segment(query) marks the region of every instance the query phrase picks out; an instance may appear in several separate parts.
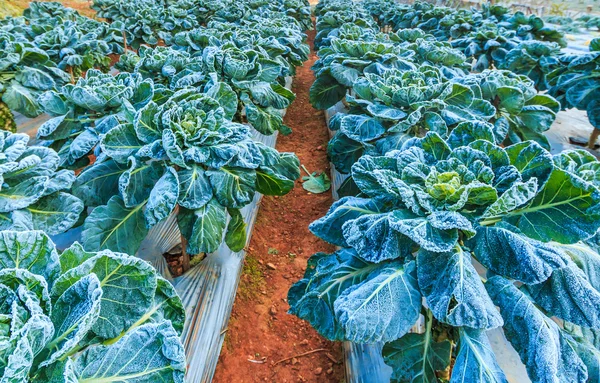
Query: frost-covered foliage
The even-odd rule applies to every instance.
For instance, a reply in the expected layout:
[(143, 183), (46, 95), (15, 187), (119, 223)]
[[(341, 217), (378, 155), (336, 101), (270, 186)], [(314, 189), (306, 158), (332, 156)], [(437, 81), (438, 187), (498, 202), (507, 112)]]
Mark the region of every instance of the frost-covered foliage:
[[(600, 315), (600, 284), (597, 276), (600, 269), (600, 188), (600, 162), (585, 151), (570, 151), (552, 157), (543, 134), (551, 125), (560, 106), (554, 98), (537, 93), (535, 85), (545, 84), (547, 72), (562, 64), (555, 60), (556, 46), (543, 41), (561, 38), (539, 24), (537, 18), (510, 14), (506, 8), (491, 5), (472, 13), (420, 3), (408, 5), (382, 0), (369, 0), (348, 6), (345, 1), (321, 1), (318, 16), (324, 19), (323, 60), (336, 40), (390, 45), (397, 49), (452, 38), (471, 57), (482, 74), (450, 73), (443, 60), (419, 61), (426, 57), (458, 57), (442, 41), (401, 56), (406, 67), (386, 68), (375, 64), (373, 70), (359, 72), (337, 99), (344, 99), (345, 111), (331, 117), (330, 128), (337, 131), (328, 148), (336, 170), (351, 173), (338, 192), (343, 198), (334, 203), (327, 215), (309, 226), (314, 234), (340, 248), (333, 254), (316, 253), (309, 260), (305, 276), (289, 291), (290, 312), (306, 320), (328, 339), (367, 343), (384, 342), (383, 359), (393, 368), (392, 383), (424, 382), (507, 383), (485, 331), (500, 327), (519, 354), (533, 382), (596, 382), (598, 374)], [(368, 27), (336, 26), (337, 15), (364, 15), (366, 9), (382, 27), (398, 25), (398, 32), (384, 34), (360, 18)], [(534, 62), (517, 70), (531, 70), (530, 78), (503, 70), (486, 70), (490, 59), (513, 65), (526, 58), (510, 52), (517, 47), (526, 50)], [(546, 62), (543, 54), (533, 55), (539, 46), (553, 49)], [(486, 31), (473, 46), (469, 40), (485, 24)], [(368, 65), (369, 52), (356, 62)], [(343, 65), (350, 68), (355, 61), (347, 60)]]
[(151, 78), (173, 91), (194, 87), (203, 88), (218, 81), (227, 83), (232, 95), (238, 102), (231, 117), (236, 121), (247, 121), (259, 132), (266, 135), (271, 135), (278, 131), (288, 135), (292, 131), (284, 124), (281, 111), (289, 106), (296, 96), (282, 85), (285, 76), (289, 75), (288, 65), (272, 59), (264, 48), (251, 46), (239, 48), (230, 42), (222, 45), (208, 46), (202, 51), (202, 55), (196, 55), (163, 47), (151, 48), (140, 48), (139, 57), (128, 55), (119, 67), (126, 69), (133, 68), (133, 73), (139, 73), (146, 78)]
[(43, 110), (54, 117), (40, 126), (37, 133), (38, 138), (45, 141), (50, 141), (51, 146), (57, 150), (61, 160), (60, 167), (76, 169), (89, 164), (89, 153), (95, 148), (101, 136), (122, 122), (126, 121), (127, 116), (149, 103), (154, 95), (154, 86), (152, 80), (144, 80), (140, 74), (121, 73), (116, 75), (104, 74), (97, 70), (89, 70), (85, 77), (81, 78), (74, 84), (67, 84), (57, 90), (48, 91), (40, 96), (39, 101)]
[(518, 74), (527, 75), (530, 79), (534, 81), (536, 88), (541, 91), (546, 90), (548, 86), (546, 75), (560, 66), (560, 63), (557, 57), (560, 52), (560, 46), (556, 43), (551, 43), (533, 40), (520, 42), (517, 46), (509, 50), (502, 48), (498, 49), (496, 53), (495, 59), (500, 69), (506, 69)]
[(92, 68), (96, 68), (107, 71), (110, 60), (109, 54), (122, 52), (129, 33), (124, 30), (121, 23), (110, 24), (79, 15), (77, 11), (66, 7), (56, 2), (32, 2), (22, 17), (0, 20), (0, 27), (13, 33), (17, 33), (26, 39), (36, 47), (44, 51), (58, 67), (69, 72), (77, 78), (84, 72)]
[(100, 145), (104, 158), (82, 172), (74, 185), (74, 192), (83, 199), (87, 206), (97, 206), (85, 220), (83, 235), (84, 246), (90, 249), (113, 249), (134, 254), (150, 228), (173, 212), (176, 212), (181, 233), (188, 240), (188, 251), (193, 254), (215, 251), (223, 241), (234, 251), (239, 251), (246, 245), (246, 227), (239, 210), (250, 203), (257, 192), (267, 195), (283, 195), (290, 191), (299, 175), (299, 160), (292, 153), (282, 153), (252, 140), (251, 126), (230, 121), (237, 111), (238, 99), (228, 84), (216, 82), (206, 87), (204, 94), (195, 88), (180, 90), (162, 105), (151, 102), (101, 137)]
[(151, 265), (135, 257), (108, 251), (97, 253), (86, 252), (76, 243), (59, 255), (50, 239), (41, 231), (1, 231), (0, 236), (0, 349), (0, 379), (4, 382), (126, 382), (140, 381), (183, 382), (186, 366), (184, 351), (180, 339), (185, 317), (184, 308), (172, 285), (157, 274)]
[(28, 146), (29, 137), (25, 134), (14, 134), (7, 132), (0, 132), (0, 177), (2, 184), (0, 195), (0, 230), (41, 230), (52, 235), (60, 234), (71, 228), (78, 220), (83, 208), (83, 204), (80, 200), (68, 193), (75, 179), (75, 174), (69, 170), (58, 170), (60, 159), (56, 152), (49, 148), (40, 146)]
[(54, 89), (69, 81), (69, 75), (58, 68), (45, 51), (38, 48), (21, 35), (0, 30), (0, 90), (1, 102), (7, 105), (10, 110), (32, 117), (38, 116), (42, 111), (37, 99), (42, 92)]
[(121, 22), (133, 35), (132, 46), (137, 48), (142, 44), (156, 46), (162, 41), (168, 44), (172, 44), (174, 35), (191, 31), (201, 26), (205, 26), (212, 21), (232, 22), (239, 26), (248, 21), (260, 29), (260, 21), (253, 18), (278, 19), (303, 30), (311, 28), (310, 8), (307, 0), (268, 0), (251, 1), (217, 0), (94, 0), (92, 8), (96, 10), (99, 17)]
[[(328, 214), (310, 225), (314, 234), (343, 249), (333, 254), (317, 254), (311, 258), (305, 277), (289, 291), (291, 312), (307, 320), (324, 335), (331, 339), (370, 343), (384, 340), (384, 359), (395, 368), (393, 380), (403, 383), (421, 375), (434, 382), (436, 372), (446, 370), (450, 361), (451, 345), (456, 344), (456, 358), (451, 381), (481, 382), (480, 375), (490, 382), (507, 382), (496, 361), (484, 331), (501, 326), (523, 360), (533, 381), (554, 381), (585, 382), (596, 367), (593, 356), (600, 352), (587, 341), (558, 326), (550, 317), (556, 317), (585, 329), (600, 330), (600, 293), (596, 278), (599, 255), (581, 243), (594, 235), (600, 225), (600, 190), (591, 182), (579, 176), (589, 167), (599, 167), (598, 161), (589, 159), (580, 172), (555, 167), (553, 156), (531, 140), (503, 148), (494, 144), (494, 134), (490, 127), (459, 124), (445, 142), (436, 132), (407, 141), (400, 150), (388, 152), (385, 156), (363, 156), (352, 168), (352, 178), (362, 193), (357, 197), (344, 197), (332, 206)], [(425, 309), (426, 314), (426, 332), (419, 334), (407, 334)], [(488, 269), (488, 281), (478, 274), (474, 261)]]
[(338, 171), (348, 174), (352, 165), (363, 154), (383, 154), (401, 147), (404, 142), (414, 136), (421, 136), (428, 131), (438, 132), (444, 139), (458, 124), (467, 122), (487, 129), (492, 127), (496, 143), (510, 144), (533, 139), (548, 149), (550, 144), (542, 133), (549, 129), (560, 106), (552, 97), (538, 94), (530, 79), (505, 71), (491, 70), (447, 81), (439, 68), (421, 65), (418, 69), (409, 70), (389, 69), (380, 75), (368, 73), (353, 83), (354, 96), (346, 95), (347, 113), (339, 113), (331, 119), (330, 129), (337, 132), (327, 147), (329, 156)]
[(563, 65), (548, 75), (550, 86), (549, 93), (559, 100), (563, 109), (567, 109), (574, 108), (586, 111), (590, 122), (596, 129), (600, 129), (600, 39), (593, 39), (590, 44), (590, 53), (576, 55), (572, 54), (564, 54), (558, 58)]

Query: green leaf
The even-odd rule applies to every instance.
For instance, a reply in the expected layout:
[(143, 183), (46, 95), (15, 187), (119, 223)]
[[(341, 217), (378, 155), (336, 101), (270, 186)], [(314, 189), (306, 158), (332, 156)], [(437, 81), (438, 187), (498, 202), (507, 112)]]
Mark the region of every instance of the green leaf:
[(164, 172), (164, 166), (159, 162), (141, 162), (134, 157), (129, 157), (129, 169), (121, 174), (119, 181), (119, 191), (120, 195), (123, 199), (125, 206), (129, 208), (136, 206), (145, 202), (149, 197), (152, 190)]
[(600, 224), (600, 192), (593, 186), (560, 169), (555, 169), (544, 187), (536, 197), (526, 205), (505, 215), (504, 219), (519, 228), (525, 235), (544, 242), (555, 241), (566, 244), (573, 243), (589, 238), (596, 233)]
[(153, 301), (157, 283), (157, 277), (156, 272), (150, 264), (138, 258), (111, 252), (101, 252), (60, 276), (54, 285), (51, 292), (53, 299), (57, 299), (67, 292), (76, 283), (90, 274), (95, 274), (100, 282), (102, 293), (100, 299), (100, 313), (97, 320), (90, 329), (94, 334), (103, 339), (111, 339), (119, 336), (134, 324), (147, 312)]
[(147, 227), (151, 227), (166, 218), (175, 208), (177, 204), (179, 194), (180, 194), (178, 181), (176, 172), (172, 167), (168, 167), (161, 178), (156, 183), (150, 193), (144, 214)]
[(183, 383), (186, 366), (185, 354), (177, 333), (169, 322), (164, 322), (159, 324), (147, 324), (139, 327), (126, 335), (113, 345), (94, 347), (87, 350), (75, 361), (74, 369), (80, 382), (159, 382), (170, 382)]
[(102, 139), (100, 143), (100, 146), (107, 155), (114, 160), (120, 163), (126, 163), (128, 158), (137, 152), (141, 148), (144, 146), (144, 142), (139, 139), (138, 138), (133, 124), (122, 124), (110, 130)]
[(308, 191), (312, 193), (317, 194), (323, 193), (329, 190), (331, 186), (331, 182), (328, 176), (324, 172), (319, 175), (315, 172), (311, 174), (302, 164), (302, 167), (308, 176), (303, 177), (303, 188)]
[(309, 98), (310, 102), (316, 109), (320, 109), (322, 110), (330, 108), (343, 99), (346, 94), (346, 87), (335, 80), (335, 78), (330, 75), (320, 75), (314, 82), (309, 91)]
[(143, 210), (145, 203), (129, 208), (125, 207), (122, 199), (118, 196), (112, 196), (107, 205), (96, 207), (85, 220), (84, 227), (82, 234), (82, 240), (85, 248), (89, 250), (96, 251), (104, 249), (109, 249), (130, 254), (135, 254), (148, 231), (145, 225)]
[(57, 252), (54, 245), (50, 240), (47, 235), (40, 231), (17, 232), (13, 231), (2, 231), (0, 234), (0, 265), (2, 269), (18, 268), (27, 270), (34, 274), (42, 276), (48, 282), (51, 287), (55, 279), (59, 276), (61, 269)]
[(31, 118), (37, 117), (42, 111), (38, 102), (37, 101), (37, 95), (33, 94), (29, 89), (19, 84), (18, 82), (13, 80), (6, 88), (2, 96), (2, 101), (7, 104), (10, 109)]
[(84, 208), (83, 202), (76, 197), (63, 192), (58, 192), (43, 198), (26, 208), (31, 214), (34, 229), (43, 231), (51, 235), (56, 235), (65, 232), (77, 223)]
[(128, 169), (110, 158), (109, 160), (101, 162), (97, 162), (83, 170), (79, 175), (73, 185), (73, 193), (83, 201), (86, 206), (96, 206), (106, 204), (118, 189), (118, 184), (120, 176)]
[(181, 208), (178, 217), (178, 224), (182, 234), (188, 241), (187, 251), (191, 254), (211, 253), (217, 250), (223, 239), (223, 235), (227, 222), (227, 209), (220, 204), (214, 197), (207, 204), (196, 210), (190, 210)]
[(437, 320), (458, 327), (487, 330), (501, 326), (503, 322), (501, 317), (487, 293), (476, 270), (471, 262), (470, 256), (460, 247), (456, 247), (453, 251), (446, 253), (435, 253), (420, 249), (417, 255), (417, 272), (420, 289), (427, 301), (428, 306)]
[(252, 169), (237, 168), (229, 167), (224, 167), (217, 170), (209, 170), (205, 172), (210, 181), (214, 197), (220, 204), (226, 207), (238, 209), (243, 207), (250, 203), (254, 197), (255, 191), (255, 186), (257, 178), (256, 172)]
[(246, 231), (248, 227), (244, 221), (243, 217), (238, 209), (228, 209), (229, 214), (231, 218), (228, 224), (227, 231), (225, 237), (225, 242), (232, 251), (237, 252), (243, 250), (246, 245), (247, 239)]
[(459, 350), (452, 371), (452, 377), (449, 383), (462, 383), (466, 382), (489, 383), (508, 383), (506, 376), (499, 366), (487, 336), (484, 332), (463, 327), (460, 331)]
[(45, 192), (47, 184), (49, 180), (48, 177), (41, 176), (39, 177), (33, 177), (14, 186), (10, 187), (3, 187), (0, 191), (0, 212), (8, 212), (28, 207), (30, 205), (36, 202), (42, 197)]
[(78, 343), (83, 340), (99, 318), (101, 307), (101, 298), (103, 294), (98, 277), (94, 274), (90, 274), (85, 276), (74, 283), (62, 293), (54, 303), (51, 317), (55, 330), (54, 336), (50, 343), (46, 346), (52, 353), (40, 366), (46, 366), (58, 360), (77, 347)]
[(568, 337), (551, 318), (544, 315), (525, 294), (518, 289), (509, 281), (499, 276), (494, 276), (487, 281), (486, 286), (493, 301), (499, 307), (505, 323), (504, 328), (504, 333), (520, 356), (527, 368), (528, 375), (533, 382), (564, 382), (583, 383), (587, 381), (587, 374), (585, 366), (568, 342)]
[(424, 334), (411, 333), (384, 345), (382, 353), (385, 363), (393, 368), (392, 381), (397, 382), (405, 382), (438, 383), (436, 372), (445, 370), (449, 366), (451, 356), (452, 344), (447, 340), (440, 342), (434, 342), (430, 325)]
[[(405, 265), (399, 262), (392, 262), (370, 274), (367, 280), (360, 284), (347, 289), (338, 297), (334, 304), (335, 314), (344, 330), (346, 339), (354, 342), (369, 343), (381, 341), (388, 342), (399, 338), (405, 335), (418, 319), (421, 307), (421, 296), (419, 292), (416, 279), (414, 261)], [(384, 306), (377, 302), (390, 302)]]
[(177, 173), (179, 181), (179, 192), (178, 203), (185, 208), (193, 210), (203, 206), (213, 198), (213, 194), (210, 182), (203, 169), (199, 166), (192, 165), (189, 169), (180, 169)]

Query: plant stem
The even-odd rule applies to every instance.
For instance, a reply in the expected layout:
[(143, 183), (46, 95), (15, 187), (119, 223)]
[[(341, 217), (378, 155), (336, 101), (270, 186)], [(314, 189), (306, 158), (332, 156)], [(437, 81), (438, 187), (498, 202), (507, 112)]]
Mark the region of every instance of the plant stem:
[(187, 241), (183, 234), (181, 236), (182, 255), (183, 259), (182, 262), (182, 266), (183, 272), (185, 272), (190, 269), (190, 257), (187, 251)]
[(594, 128), (590, 136), (588, 144), (588, 148), (590, 149), (594, 149), (599, 136), (600, 136), (600, 130), (595, 128)]

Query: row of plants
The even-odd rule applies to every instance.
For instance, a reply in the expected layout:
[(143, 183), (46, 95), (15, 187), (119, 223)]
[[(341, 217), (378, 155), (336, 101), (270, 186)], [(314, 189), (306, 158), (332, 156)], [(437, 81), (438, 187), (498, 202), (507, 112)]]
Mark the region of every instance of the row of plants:
[[(451, 40), (452, 46), (462, 51), (472, 64), (472, 70), (478, 72), (491, 68), (507, 69), (514, 73), (526, 75), (533, 81), (537, 90), (546, 92), (560, 101), (562, 110), (575, 108), (586, 112), (590, 123), (595, 128), (588, 143), (589, 148), (594, 148), (600, 131), (600, 122), (597, 117), (599, 111), (595, 100), (600, 84), (596, 75), (600, 67), (597, 60), (599, 47), (597, 42), (592, 41), (589, 54), (582, 55), (563, 52), (561, 48), (567, 47), (564, 33), (551, 26), (547, 26), (542, 19), (534, 15), (526, 16), (520, 12), (511, 14), (508, 9), (499, 5), (486, 5), (480, 10), (456, 10), (419, 2), (412, 5), (395, 4), (375, 1), (372, 5), (366, 7), (377, 20), (380, 26), (390, 26), (394, 31), (403, 28), (417, 27), (431, 34), (441, 41)], [(588, 29), (592, 27), (595, 20), (593, 16), (583, 16), (581, 22), (587, 22)]]
[(42, 92), (59, 88), (65, 84), (74, 82), (89, 69), (96, 68), (105, 72), (109, 69), (112, 57), (123, 53), (127, 45), (128, 34), (120, 23), (110, 24), (85, 17), (72, 9), (66, 8), (56, 2), (32, 2), (29, 8), (20, 17), (8, 17), (0, 21), (0, 45), (2, 49), (0, 56), (0, 94), (2, 98), (0, 124), (4, 128), (12, 131), (16, 129), (12, 112), (17, 112), (29, 117), (36, 117), (43, 112), (37, 99)]
[[(377, 24), (390, 3), (369, 0), (350, 6), (341, 0), (320, 1), (316, 9), (320, 49), (311, 99), (316, 108), (324, 109), (344, 99), (345, 111), (332, 116), (329, 126), (335, 133), (327, 149), (336, 169), (350, 175), (338, 193), (343, 197), (332, 205), (327, 215), (310, 225), (312, 233), (340, 248), (333, 254), (317, 253), (310, 258), (305, 276), (289, 290), (290, 312), (306, 320), (327, 339), (367, 343), (384, 342), (383, 359), (393, 369), (392, 382), (507, 382), (485, 331), (501, 327), (524, 364), (532, 382), (596, 382), (599, 369), (600, 296), (598, 230), (600, 226), (600, 161), (583, 149), (550, 155), (543, 133), (551, 125), (561, 105), (553, 97), (538, 93), (532, 80), (523, 75), (496, 69), (470, 74), (465, 55), (420, 28), (405, 28), (383, 34)], [(424, 22), (440, 21), (446, 9), (430, 8), (430, 16), (414, 15)], [(420, 332), (411, 330), (420, 319), (424, 325)], [(521, 16), (504, 14), (499, 20), (510, 20)], [(456, 56), (464, 58), (451, 63), (441, 59)], [(429, 43), (423, 52), (410, 46)]]
[[(295, 1), (268, 5), (270, 12), (231, 20), (206, 20), (207, 25), (196, 21), (174, 46), (140, 46), (137, 52), (125, 51), (115, 66), (119, 74), (105, 74), (100, 69), (84, 68), (78, 81), (60, 67), (47, 49), (40, 48), (28, 33), (54, 19), (81, 22), (76, 12), (53, 3), (33, 4), (20, 25), (16, 18), (2, 23), (2, 46), (8, 48), (3, 94), (24, 93), (29, 107), (53, 117), (38, 128), (39, 145), (31, 146), (27, 135), (0, 131), (0, 173), (3, 181), (0, 196), (0, 265), (0, 340), (0, 380), (19, 382), (124, 381), (184, 382), (186, 362), (180, 337), (184, 327), (185, 309), (171, 284), (159, 276), (151, 265), (129, 254), (135, 254), (149, 229), (174, 213), (190, 254), (210, 253), (224, 243), (235, 252), (246, 246), (246, 224), (239, 210), (252, 202), (257, 192), (269, 195), (283, 195), (290, 191), (299, 175), (299, 160), (293, 153), (282, 153), (253, 139), (257, 131), (266, 134), (291, 131), (283, 125), (282, 112), (294, 100), (294, 94), (285, 87), (285, 81), (308, 56), (301, 23), (291, 16)], [(82, 228), (81, 241), (59, 254), (50, 238), (73, 228)], [(123, 42), (137, 33), (114, 20), (106, 27), (124, 30)], [(305, 14), (308, 7), (303, 1), (297, 11)], [(254, 5), (238, 6), (245, 13)], [(34, 14), (45, 21), (34, 22)]]
[(163, 42), (170, 46), (178, 33), (192, 31), (200, 26), (205, 26), (212, 21), (229, 22), (235, 23), (241, 20), (255, 20), (259, 19), (272, 20), (277, 19), (284, 20), (287, 25), (299, 26), (302, 31), (312, 28), (310, 9), (305, 0), (280, 0), (276, 1), (260, 0), (254, 0), (241, 2), (232, 0), (161, 0), (157, 1), (149, 0), (94, 0), (92, 8), (97, 11), (97, 16), (112, 21), (119, 21), (123, 23), (126, 29), (133, 34), (132, 46), (137, 47), (141, 44), (153, 46)]

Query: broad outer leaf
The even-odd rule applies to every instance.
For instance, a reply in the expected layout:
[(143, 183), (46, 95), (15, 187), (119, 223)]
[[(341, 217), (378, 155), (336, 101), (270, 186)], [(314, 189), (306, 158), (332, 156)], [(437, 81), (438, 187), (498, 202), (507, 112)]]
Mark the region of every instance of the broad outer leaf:
[(335, 314), (344, 330), (346, 339), (354, 342), (369, 343), (381, 341), (392, 341), (405, 335), (418, 319), (421, 307), (421, 296), (418, 290), (415, 272), (415, 266), (414, 261), (404, 266), (401, 262), (392, 262), (370, 274), (367, 280), (360, 284), (349, 287), (339, 296), (334, 305)]
[(54, 245), (50, 240), (47, 235), (40, 231), (19, 232), (13, 231), (2, 231), (0, 234), (0, 269), (7, 269), (18, 268), (28, 270), (34, 274), (43, 276), (45, 280), (49, 283), (51, 287), (55, 279), (59, 276), (61, 269), (57, 252)]
[(74, 369), (80, 382), (122, 382), (131, 383), (154, 382), (172, 382), (183, 383), (186, 365), (185, 360), (185, 354), (177, 333), (169, 322), (164, 322), (160, 324), (145, 324), (128, 333), (115, 344), (108, 346), (102, 346), (89, 348), (76, 360)]
[(105, 249), (109, 249), (122, 252), (129, 254), (135, 254), (148, 231), (145, 224), (143, 211), (144, 203), (132, 208), (126, 208), (123, 203), (122, 199), (118, 196), (113, 196), (109, 201), (107, 205), (96, 207), (85, 220), (84, 227), (82, 234), (82, 239), (84, 246), (87, 250), (94, 251)]
[(102, 292), (100, 307), (100, 314), (97, 321), (93, 325), (92, 332), (104, 339), (111, 339), (119, 336), (141, 318), (148, 310), (152, 303), (157, 285), (157, 277), (156, 272), (150, 264), (138, 258), (122, 254), (107, 252), (102, 252), (86, 261), (77, 267), (70, 270), (60, 276), (57, 280), (51, 292), (53, 299), (59, 298), (75, 283), (93, 272), (98, 278)]
[(417, 256), (417, 272), (420, 290), (427, 300), (428, 306), (439, 321), (447, 323), (455, 327), (465, 327), (485, 330), (500, 327), (503, 323), (502, 318), (487, 294), (478, 274), (471, 262), (470, 255), (458, 246), (452, 252), (444, 253), (434, 253), (421, 249)]
[(349, 247), (344, 237), (341, 229), (343, 224), (348, 221), (353, 220), (364, 215), (383, 213), (383, 205), (376, 200), (367, 198), (343, 197), (338, 201), (334, 202), (325, 216), (311, 223), (309, 228), (312, 233), (328, 242), (340, 247)]
[(557, 247), (531, 239), (525, 236), (500, 227), (482, 227), (477, 227), (477, 235), (467, 243), (474, 253), (477, 260), (490, 270), (501, 275), (529, 284), (533, 284), (542, 282), (549, 278), (553, 271), (566, 266), (570, 259)]
[(504, 329), (505, 335), (519, 354), (527, 368), (528, 374), (533, 383), (583, 383), (587, 381), (586, 367), (569, 344), (569, 336), (563, 332), (554, 321), (543, 314), (525, 294), (520, 291), (509, 281), (499, 276), (494, 276), (487, 281), (486, 286), (492, 299), (500, 309), (505, 322)]
[(553, 241), (568, 244), (574, 243), (589, 238), (597, 232), (600, 225), (600, 191), (590, 184), (560, 169), (555, 169), (544, 187), (536, 197), (525, 206), (510, 213), (506, 216), (508, 221), (519, 228), (525, 235), (544, 242)]
[(80, 215), (84, 208), (82, 201), (78, 198), (67, 193), (58, 192), (41, 199), (36, 203), (29, 206), (27, 209), (31, 214), (34, 229), (43, 231), (51, 235), (56, 235), (65, 232), (76, 224)]
[(342, 292), (352, 286), (359, 285), (373, 272), (377, 273), (379, 269), (386, 267), (386, 264), (379, 264), (369, 263), (358, 257), (355, 250), (344, 248), (333, 254), (317, 253), (309, 259), (306, 273), (303, 279), (292, 286), (288, 294), (288, 300), (290, 304), (290, 313), (308, 321), (320, 334), (331, 340), (345, 340), (344, 330), (341, 326), (334, 312), (334, 303)]
[(406, 382), (435, 383), (439, 381), (436, 375), (436, 371), (443, 371), (448, 367), (451, 355), (452, 345), (448, 340), (437, 342), (433, 341), (431, 331), (427, 331), (423, 334), (411, 333), (405, 335), (401, 338), (389, 343), (386, 343), (383, 348), (383, 356), (385, 363), (393, 368), (392, 381), (402, 383)]
[(86, 206), (96, 206), (106, 204), (110, 198), (116, 192), (120, 175), (128, 169), (114, 160), (110, 159), (105, 161), (97, 163), (88, 167), (80, 173), (73, 185), (73, 193), (82, 200)]
[(342, 229), (345, 239), (349, 246), (353, 247), (362, 258), (371, 262), (379, 262), (392, 259), (403, 258), (410, 256), (412, 243), (408, 237), (394, 229), (390, 222), (390, 213), (384, 213), (382, 214), (365, 214), (343, 224)]
[(189, 210), (181, 208), (178, 215), (178, 225), (182, 233), (188, 241), (187, 251), (191, 254), (210, 253), (216, 251), (220, 245), (223, 239), (223, 235), (227, 222), (227, 209), (220, 204), (214, 198), (201, 208), (194, 210)]
[(203, 206), (212, 199), (213, 193), (210, 182), (206, 176), (204, 171), (201, 167), (192, 165), (189, 169), (182, 169), (178, 171), (179, 187), (179, 193), (178, 204), (188, 209), (197, 209)]
[(237, 252), (241, 251), (246, 245), (247, 239), (247, 226), (243, 218), (243, 217), (238, 209), (228, 209), (229, 215), (231, 217), (227, 227), (227, 231), (225, 237), (225, 242), (232, 251)]
[(172, 167), (168, 167), (164, 174), (156, 183), (150, 193), (144, 214), (147, 227), (151, 227), (164, 219), (174, 210), (177, 203), (180, 192), (179, 189), (179, 184), (176, 171)]
[(482, 331), (465, 328), (461, 328), (460, 333), (459, 350), (452, 372), (450, 383), (509, 383), (505, 375), (498, 364), (494, 353), (489, 342), (487, 335)]
[(536, 303), (545, 309), (548, 313), (578, 325), (590, 328), (600, 328), (600, 293), (589, 282), (585, 274), (572, 261), (567, 266), (553, 271), (552, 275), (545, 282), (535, 285), (526, 286), (528, 291)]
[(78, 343), (83, 340), (99, 317), (101, 306), (101, 298), (103, 294), (98, 277), (94, 274), (89, 274), (80, 279), (67, 289), (56, 301), (53, 305), (51, 317), (55, 330), (53, 339), (47, 347), (53, 352), (50, 356), (41, 365), (48, 365), (56, 361), (72, 350), (77, 347)]

